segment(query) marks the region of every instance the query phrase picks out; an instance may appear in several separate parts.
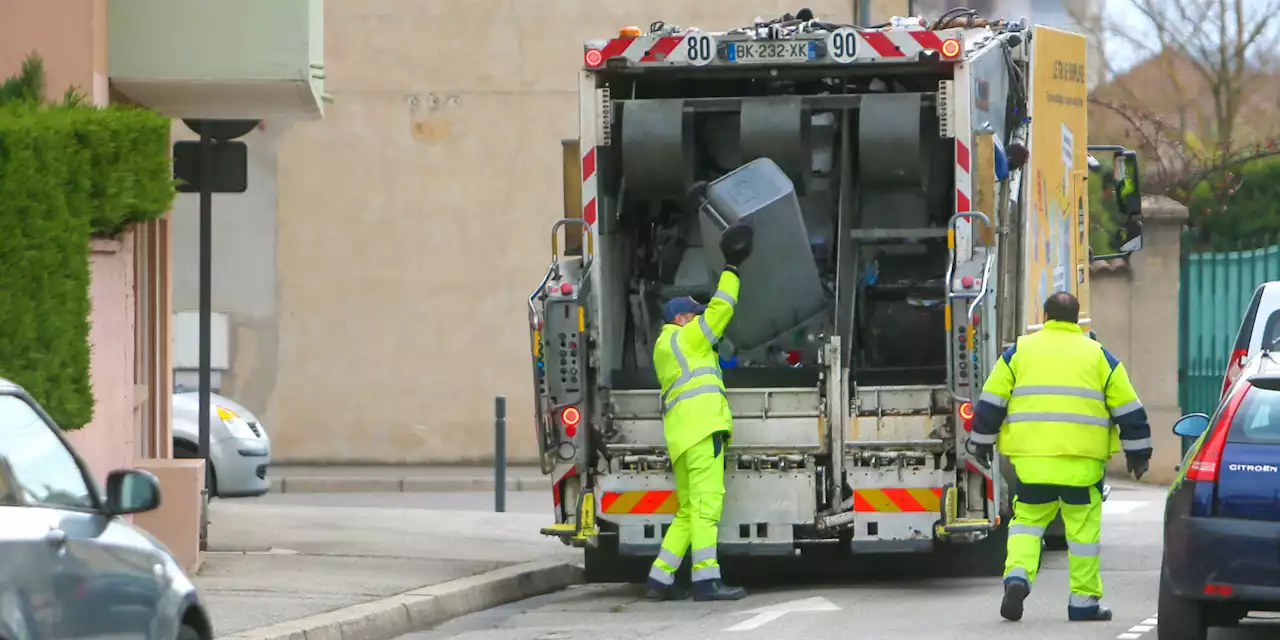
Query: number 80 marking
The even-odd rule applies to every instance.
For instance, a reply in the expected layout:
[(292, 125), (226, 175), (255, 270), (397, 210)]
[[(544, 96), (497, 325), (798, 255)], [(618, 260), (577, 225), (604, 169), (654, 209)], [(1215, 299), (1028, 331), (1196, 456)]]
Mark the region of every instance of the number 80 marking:
[(685, 54), (688, 62), (696, 66), (702, 66), (713, 62), (716, 52), (715, 42), (713, 37), (707, 34), (694, 34), (684, 39)]
[(861, 38), (853, 28), (841, 27), (830, 33), (826, 41), (829, 57), (839, 63), (850, 63), (856, 59), (861, 45)]

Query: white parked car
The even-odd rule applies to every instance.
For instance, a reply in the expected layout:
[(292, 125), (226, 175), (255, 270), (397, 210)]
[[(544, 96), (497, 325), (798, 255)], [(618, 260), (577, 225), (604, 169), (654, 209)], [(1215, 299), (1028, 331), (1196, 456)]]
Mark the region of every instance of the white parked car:
[[(207, 470), (206, 481), (210, 497), (232, 498), (263, 495), (269, 491), (270, 485), (267, 474), (271, 459), (271, 442), (265, 427), (248, 409), (218, 394), (210, 394), (210, 466)], [(175, 458), (197, 458), (199, 437), (198, 412), (199, 393), (192, 389), (177, 387), (173, 395), (172, 410), (172, 433)]]

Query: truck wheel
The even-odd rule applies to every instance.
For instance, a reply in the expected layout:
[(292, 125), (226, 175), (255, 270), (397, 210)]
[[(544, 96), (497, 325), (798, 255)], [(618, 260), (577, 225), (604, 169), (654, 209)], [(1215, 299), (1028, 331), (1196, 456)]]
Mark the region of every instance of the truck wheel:
[(617, 535), (600, 535), (597, 548), (584, 548), (584, 563), (586, 582), (591, 583), (614, 583), (623, 582), (638, 583), (646, 580), (649, 562), (644, 558), (622, 556), (619, 552)]
[(1008, 535), (1007, 523), (978, 543), (940, 545), (938, 550), (942, 555), (937, 566), (946, 577), (997, 577), (1003, 575)]
[(1158, 640), (1206, 640), (1208, 626), (1204, 604), (1198, 601), (1178, 597), (1172, 591), (1166, 571), (1162, 568), (1158, 599), (1158, 615), (1157, 636)]

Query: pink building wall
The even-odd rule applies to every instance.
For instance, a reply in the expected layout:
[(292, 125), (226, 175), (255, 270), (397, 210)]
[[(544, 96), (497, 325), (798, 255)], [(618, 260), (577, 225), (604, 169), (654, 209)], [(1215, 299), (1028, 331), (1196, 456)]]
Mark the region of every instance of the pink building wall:
[[(133, 232), (127, 232), (118, 240), (92, 241), (91, 379), (96, 403), (93, 422), (68, 435), (101, 483), (110, 469), (134, 465), (140, 453), (139, 435), (134, 414), (135, 400), (134, 352), (135, 348), (134, 261)], [(106, 0), (0, 0), (0, 80), (18, 72), (24, 59), (32, 52), (39, 53), (45, 64), (47, 98), (58, 99), (68, 87), (75, 86), (96, 104), (108, 103)]]
[(134, 466), (140, 452), (139, 436), (135, 414), (135, 338), (136, 314), (134, 280), (134, 232), (127, 231), (117, 240), (93, 240), (91, 256), (91, 378), (95, 400), (94, 418), (90, 424), (69, 434), (70, 440), (101, 484), (110, 470)]

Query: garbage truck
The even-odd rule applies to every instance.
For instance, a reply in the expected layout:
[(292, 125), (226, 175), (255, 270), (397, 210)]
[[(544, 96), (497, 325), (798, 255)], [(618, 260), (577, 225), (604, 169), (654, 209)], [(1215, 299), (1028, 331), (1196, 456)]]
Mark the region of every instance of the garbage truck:
[[(1079, 34), (954, 9), (933, 21), (914, 17), (866, 27), (821, 20), (805, 11), (718, 32), (658, 22), (585, 43), (579, 81), (580, 126), (577, 139), (566, 141), (566, 214), (551, 229), (551, 263), (528, 299), (536, 436), (556, 518), (541, 532), (583, 549), (590, 581), (628, 580), (627, 561), (654, 557), (679, 504), (663, 436), (663, 397), (651, 360), (664, 302), (679, 295), (709, 301), (724, 263), (718, 247), (720, 233), (737, 221), (755, 228), (755, 251), (741, 269), (742, 285), (734, 318), (716, 348), (734, 428), (726, 453), (726, 494), (719, 532), (720, 557), (941, 553), (973, 558), (980, 572), (1000, 573), (1014, 477), (1008, 461), (979, 462), (968, 445), (975, 400), (997, 356), (1019, 336), (1041, 328), (1041, 302), (1053, 291), (1068, 290), (1080, 298), (1084, 330), (1089, 329), (1089, 261), (1122, 258), (1142, 247), (1137, 156), (1121, 146), (1087, 147), (1086, 39)], [(1114, 196), (1111, 247), (1098, 256), (1090, 249), (1089, 180), (1102, 180)]]

